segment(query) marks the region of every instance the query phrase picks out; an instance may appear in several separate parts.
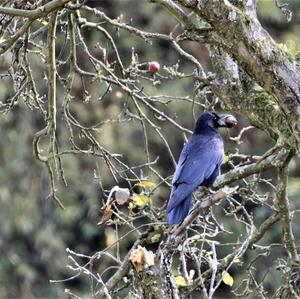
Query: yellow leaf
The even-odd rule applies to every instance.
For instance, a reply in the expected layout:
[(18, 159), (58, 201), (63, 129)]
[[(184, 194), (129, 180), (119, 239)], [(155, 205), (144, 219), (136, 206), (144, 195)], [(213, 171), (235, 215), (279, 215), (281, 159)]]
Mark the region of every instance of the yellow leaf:
[(229, 156), (228, 155), (224, 155), (224, 156), (222, 164), (226, 164), (229, 160)]
[[(240, 258), (235, 258), (233, 261), (233, 263), (240, 265), (242, 264), (242, 262)], [(230, 259), (230, 255), (228, 255), (223, 258), (227, 260), (229, 257)]]
[(278, 48), (280, 48), (286, 52), (288, 52), (288, 48), (286, 44), (282, 43), (281, 43), (277, 45), (280, 47)]
[(191, 242), (195, 242), (199, 241), (201, 237), (199, 236), (201, 235), (195, 235), (190, 238)]
[(130, 202), (129, 203), (129, 208), (131, 209), (136, 208), (136, 205), (134, 203)]
[(238, 258), (237, 258), (233, 260), (233, 263), (240, 264), (241, 264), (241, 260)]
[(210, 256), (214, 253), (211, 251), (206, 251), (205, 254), (206, 256)]
[(184, 278), (185, 277), (178, 275), (180, 276), (176, 276), (175, 279), (175, 283), (179, 286), (186, 286), (187, 284)]
[(234, 279), (233, 278), (228, 272), (224, 271), (223, 274), (223, 282), (227, 285), (232, 286), (234, 282)]
[(158, 242), (161, 236), (161, 234), (154, 234), (150, 239), (152, 243)]
[(38, 22), (45, 26), (49, 25), (48, 24), (48, 22), (40, 18), (36, 20), (38, 21)]
[(150, 202), (150, 198), (144, 195), (140, 194), (141, 195), (135, 194), (134, 193), (133, 198), (132, 196), (135, 205), (142, 207), (146, 205)]
[(109, 247), (115, 244), (117, 240), (116, 237), (116, 235), (113, 229), (109, 228), (105, 230), (106, 240), (106, 246)]
[(149, 181), (142, 181), (138, 183), (135, 185), (145, 188), (153, 188), (157, 185), (153, 182)]

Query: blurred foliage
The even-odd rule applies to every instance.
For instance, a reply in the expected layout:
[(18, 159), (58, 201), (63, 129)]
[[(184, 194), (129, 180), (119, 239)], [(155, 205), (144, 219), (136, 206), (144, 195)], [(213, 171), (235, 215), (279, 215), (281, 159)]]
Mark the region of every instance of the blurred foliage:
[[(83, 295), (87, 292), (88, 283), (80, 278), (61, 284), (49, 284), (50, 279), (64, 279), (71, 274), (65, 266), (68, 262), (66, 248), (88, 255), (113, 244), (116, 237), (113, 230), (96, 225), (100, 220), (100, 209), (103, 204), (104, 196), (100, 191), (97, 175), (100, 173), (104, 189), (109, 190), (115, 183), (107, 168), (90, 157), (63, 156), (63, 163), (68, 181), (68, 187), (60, 187), (59, 194), (66, 208), (62, 210), (51, 200), (47, 197), (50, 191), (47, 170), (33, 158), (32, 147), (32, 137), (42, 126), (41, 120), (34, 112), (21, 105), (14, 108), (14, 112), (0, 117), (0, 205), (0, 298), (66, 298), (63, 288), (73, 288)], [(121, 17), (142, 29), (155, 32), (169, 33), (176, 22), (163, 10), (143, 1), (125, 0), (115, 1), (88, 1), (88, 5), (99, 6), (111, 17)], [(105, 91), (105, 87), (86, 81), (86, 87), (91, 98), (87, 98), (81, 87), (80, 77), (76, 79), (74, 112), (86, 126), (113, 118), (122, 111), (125, 95), (117, 89), (107, 96), (99, 100), (100, 95)], [(103, 125), (97, 132), (97, 137), (105, 147), (116, 153), (121, 153), (130, 165), (144, 164), (145, 154), (143, 150), (143, 134), (133, 121)], [(287, 45), (288, 50), (294, 55), (300, 50), (300, 4), (299, 0), (289, 1), (293, 16), (292, 22), (287, 23), (281, 12), (271, 0), (261, 0), (259, 7), (259, 18), (270, 33), (277, 41)], [(156, 60), (167, 66), (173, 65), (181, 59), (181, 67), (188, 72), (186, 62), (164, 42), (154, 42), (150, 44), (121, 30), (117, 32), (111, 32), (117, 40), (124, 64), (130, 64), (133, 47), (141, 62)], [(273, 141), (263, 132), (255, 129), (247, 131), (240, 146), (242, 152), (246, 154), (261, 155)], [(151, 158), (159, 157), (156, 168), (163, 177), (173, 174), (174, 168), (160, 139), (150, 131), (148, 140), (151, 150)], [(142, 82), (153, 96), (157, 93), (178, 96), (186, 96), (192, 90), (190, 81), (182, 80), (171, 80), (155, 87), (148, 82)], [(193, 113), (192, 103), (176, 101), (168, 106), (171, 115), (182, 125), (192, 129), (194, 124), (194, 113), (196, 118), (201, 111), (198, 106)], [(269, 270), (268, 285), (270, 292), (280, 284), (280, 273), (276, 272), (273, 262), (276, 258), (276, 251), (269, 257), (261, 256), (261, 268), (256, 269), (261, 277)], [(294, 161), (291, 170), (292, 177), (289, 187), (291, 203), (296, 207), (300, 207), (300, 172), (299, 161)], [(168, 137), (168, 141), (177, 158), (184, 142), (184, 136), (168, 124), (161, 128)], [(210, 67), (205, 48), (193, 43), (187, 43), (186, 48), (193, 52), (206, 68)], [(13, 94), (12, 85), (5, 77), (0, 82), (0, 99), (3, 100)], [(155, 199), (162, 207), (168, 197), (169, 189), (163, 185)], [(44, 80), (44, 68), (38, 62), (30, 61), (34, 66), (34, 76), (40, 80)], [(233, 218), (229, 215), (218, 215), (228, 230), (235, 230)], [(242, 262), (236, 265), (230, 273), (234, 279), (234, 286), (239, 284)], [(87, 31), (91, 46), (101, 42), (100, 33)], [(266, 237), (275, 242), (280, 234), (280, 227), (277, 223)], [(0, 72), (9, 68), (7, 54), (0, 56)], [(258, 223), (268, 214), (267, 210), (252, 210)], [(125, 254), (135, 238), (133, 233), (122, 245)], [(67, 144), (65, 128), (60, 127), (59, 139), (62, 145)], [(228, 298), (228, 286), (223, 285), (218, 294), (223, 298)], [(300, 237), (300, 223), (295, 214), (295, 237)], [(240, 129), (248, 124), (246, 120), (240, 119), (239, 127), (231, 134), (236, 135)], [(225, 257), (228, 253), (226, 248), (222, 248), (218, 254)], [(271, 178), (275, 176), (275, 171), (268, 171), (265, 176)], [(229, 143), (224, 147), (229, 151), (234, 148), (234, 144)], [(106, 264), (93, 265), (101, 270), (107, 268)], [(153, 179), (149, 173), (141, 173), (142, 177)], [(266, 186), (265, 192), (271, 192), (270, 188)], [(124, 183), (120, 182), (120, 186), (129, 187)], [(38, 88), (45, 88), (43, 83)], [(58, 43), (64, 42), (62, 37)], [(223, 169), (228, 170), (228, 164)]]

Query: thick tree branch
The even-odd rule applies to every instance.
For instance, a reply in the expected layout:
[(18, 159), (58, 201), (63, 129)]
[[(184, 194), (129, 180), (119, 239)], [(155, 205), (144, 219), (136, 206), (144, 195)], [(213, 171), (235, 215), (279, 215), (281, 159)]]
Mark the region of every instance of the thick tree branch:
[(218, 38), (218, 42), (228, 53), (234, 57), (240, 67), (246, 71), (250, 76), (260, 83), (263, 88), (277, 99), (277, 103), (283, 110), (298, 141), (297, 148), (300, 140), (300, 92), (299, 88), (300, 84), (300, 72), (299, 65), (283, 51), (263, 28), (256, 18), (249, 14), (244, 10), (239, 9), (231, 4), (227, 1), (214, 1), (204, 0), (200, 1), (184, 0), (177, 0), (175, 2), (192, 11), (209, 23), (213, 28)]
[(279, 150), (262, 160), (249, 165), (242, 166), (234, 169), (230, 171), (225, 174), (218, 177), (217, 178), (214, 184), (214, 188), (218, 189), (237, 181), (237, 180), (242, 179), (251, 175), (265, 170), (271, 167), (280, 167), (285, 159), (289, 156), (290, 152), (288, 149), (282, 148)]
[(239, 188), (232, 188), (225, 187), (212, 195), (207, 196), (206, 198), (202, 200), (197, 202), (193, 209), (185, 219), (169, 236), (165, 243), (163, 250), (169, 253), (173, 251), (180, 243), (186, 231), (187, 227), (189, 227), (192, 222), (197, 218), (200, 212), (204, 209), (214, 205), (215, 204), (228, 196), (233, 194)]
[(276, 140), (280, 139), (282, 142), (287, 143), (293, 148), (297, 142), (286, 116), (284, 112), (279, 108), (275, 98), (266, 92), (256, 83), (254, 83), (246, 73), (240, 69), (231, 56), (219, 47), (213, 46), (210, 49), (212, 62), (216, 73), (216, 79), (211, 82), (210, 87), (213, 92), (220, 98), (228, 110), (244, 115), (250, 120), (252, 124), (268, 132), (272, 138)]

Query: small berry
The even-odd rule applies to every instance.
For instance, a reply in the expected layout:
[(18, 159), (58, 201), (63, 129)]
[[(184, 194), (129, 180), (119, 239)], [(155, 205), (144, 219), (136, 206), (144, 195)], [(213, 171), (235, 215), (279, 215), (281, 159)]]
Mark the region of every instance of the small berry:
[(153, 74), (159, 71), (160, 69), (160, 64), (158, 62), (154, 61), (148, 63), (148, 68), (149, 72)]

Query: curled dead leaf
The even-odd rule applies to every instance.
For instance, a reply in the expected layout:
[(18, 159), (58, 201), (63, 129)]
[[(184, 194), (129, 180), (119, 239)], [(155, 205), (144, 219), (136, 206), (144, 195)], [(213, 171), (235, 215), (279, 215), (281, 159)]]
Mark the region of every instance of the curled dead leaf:
[(134, 267), (137, 272), (141, 272), (143, 269), (144, 262), (143, 259), (143, 248), (140, 246), (138, 246), (138, 248), (133, 250), (130, 256), (130, 260), (132, 263)]
[(128, 188), (118, 188), (115, 193), (115, 198), (118, 205), (122, 205), (126, 203), (130, 197), (130, 192)]
[(154, 258), (155, 258), (155, 254), (151, 251), (148, 251), (144, 248), (143, 247), (144, 259), (145, 263), (150, 267), (155, 265)]
[(137, 247), (139, 248), (134, 249), (131, 254), (130, 256), (130, 260), (132, 263), (134, 267), (137, 272), (141, 272), (143, 269), (146, 264), (149, 267), (156, 265), (154, 261), (155, 255), (152, 251), (148, 251), (145, 247), (139, 246)]
[(101, 225), (99, 224), (104, 225), (106, 224), (108, 220), (110, 220), (113, 213), (112, 208), (112, 204), (109, 204), (107, 205), (102, 208), (101, 209), (102, 213), (102, 217), (100, 222), (96, 224)]

